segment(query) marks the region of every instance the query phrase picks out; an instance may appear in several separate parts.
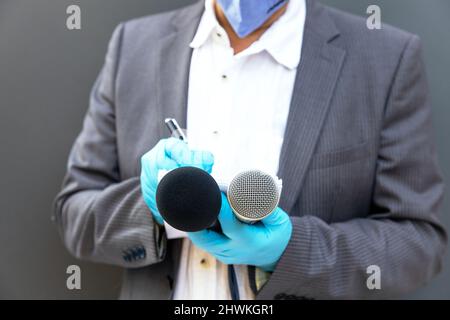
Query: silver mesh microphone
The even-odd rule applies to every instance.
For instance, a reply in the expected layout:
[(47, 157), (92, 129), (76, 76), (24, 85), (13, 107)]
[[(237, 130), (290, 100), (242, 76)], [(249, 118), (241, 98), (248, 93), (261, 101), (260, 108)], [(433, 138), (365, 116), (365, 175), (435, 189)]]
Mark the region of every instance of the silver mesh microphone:
[(227, 194), (228, 200), (232, 209), (238, 218), (242, 221), (252, 223), (263, 219), (273, 212), (278, 205), (281, 191), (281, 181), (273, 176), (258, 170), (251, 170), (242, 172), (235, 176), (228, 187)]

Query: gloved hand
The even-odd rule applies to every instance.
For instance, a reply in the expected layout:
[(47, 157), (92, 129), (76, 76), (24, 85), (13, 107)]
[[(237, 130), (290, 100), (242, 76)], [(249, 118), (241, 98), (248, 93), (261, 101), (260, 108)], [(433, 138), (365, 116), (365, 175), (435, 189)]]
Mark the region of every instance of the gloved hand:
[(149, 208), (155, 220), (161, 225), (165, 222), (158, 211), (156, 204), (156, 191), (158, 183), (158, 174), (159, 170), (171, 170), (180, 167), (187, 166), (191, 166), (199, 168), (211, 173), (214, 162), (214, 157), (209, 151), (190, 150), (185, 142), (181, 140), (173, 138), (161, 139), (156, 146), (141, 157), (141, 173), (140, 178), (142, 194), (145, 202)]
[(188, 233), (189, 237), (195, 245), (210, 253), (217, 259), (225, 264), (237, 264), (252, 265), (260, 268), (266, 271), (273, 271), (277, 263), (287, 246), (292, 234), (292, 225), (289, 216), (279, 207), (270, 215), (264, 219), (254, 224), (249, 224), (242, 222), (236, 218), (229, 204), (226, 196), (222, 193), (222, 207), (219, 216), (219, 221), (223, 231), (223, 235), (210, 230), (203, 230), (198, 232)]

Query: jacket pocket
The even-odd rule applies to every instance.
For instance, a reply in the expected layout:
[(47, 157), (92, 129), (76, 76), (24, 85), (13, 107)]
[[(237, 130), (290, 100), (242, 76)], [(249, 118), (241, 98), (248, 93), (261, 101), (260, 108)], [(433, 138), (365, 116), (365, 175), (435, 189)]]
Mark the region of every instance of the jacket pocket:
[(316, 169), (333, 167), (365, 159), (369, 157), (371, 153), (371, 146), (369, 142), (365, 141), (366, 142), (360, 144), (353, 147), (331, 152), (327, 153), (316, 154), (312, 157), (310, 165), (310, 169)]

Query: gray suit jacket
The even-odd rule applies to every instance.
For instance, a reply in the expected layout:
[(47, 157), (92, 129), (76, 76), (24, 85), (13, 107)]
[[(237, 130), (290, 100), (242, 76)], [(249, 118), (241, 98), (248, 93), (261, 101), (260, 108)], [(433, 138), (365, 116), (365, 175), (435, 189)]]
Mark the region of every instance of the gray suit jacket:
[[(432, 135), (429, 98), (419, 38), (384, 24), (382, 30), (367, 30), (364, 20), (308, 0), (303, 49), (282, 148), (279, 172), (284, 187), (280, 205), (291, 217), (294, 232), (289, 244), (270, 279), (256, 296), (260, 299), (307, 298), (385, 298), (398, 296), (422, 285), (440, 270), (446, 243), (446, 234), (437, 217), (443, 194), (443, 183), (438, 169)], [(104, 66), (94, 87), (83, 128), (72, 149), (63, 186), (55, 202), (55, 218), (64, 242), (71, 253), (82, 259), (121, 266), (126, 269), (121, 297), (126, 299), (169, 298), (175, 277), (180, 247), (179, 241), (167, 240), (164, 231), (155, 224), (141, 194), (139, 178), (141, 156), (168, 135), (162, 119), (173, 116), (185, 126), (189, 64), (192, 51), (189, 47), (205, 5), (201, 1), (189, 7), (120, 24), (112, 36)], [(375, 264), (381, 268), (381, 290), (369, 290), (366, 283), (368, 277), (367, 268)]]

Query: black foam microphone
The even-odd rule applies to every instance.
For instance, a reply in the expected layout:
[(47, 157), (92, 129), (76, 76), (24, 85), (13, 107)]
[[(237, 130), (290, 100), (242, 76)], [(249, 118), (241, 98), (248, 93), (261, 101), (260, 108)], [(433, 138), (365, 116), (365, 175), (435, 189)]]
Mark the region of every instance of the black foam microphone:
[(182, 167), (170, 171), (162, 178), (158, 185), (156, 193), (156, 202), (159, 212), (163, 218), (169, 225), (181, 231), (190, 232), (200, 231), (214, 226), (220, 212), (222, 201), (220, 188), (212, 176), (203, 170), (193, 167)]

